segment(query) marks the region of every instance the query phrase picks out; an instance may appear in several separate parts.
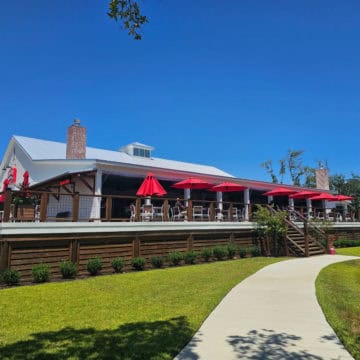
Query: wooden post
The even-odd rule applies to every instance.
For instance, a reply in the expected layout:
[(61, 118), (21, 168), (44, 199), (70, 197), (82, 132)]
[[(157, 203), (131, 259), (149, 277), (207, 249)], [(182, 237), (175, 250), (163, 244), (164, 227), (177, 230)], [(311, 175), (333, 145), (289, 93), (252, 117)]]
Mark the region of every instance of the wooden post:
[(228, 209), (228, 221), (232, 221), (233, 220), (233, 216), (232, 212), (233, 206), (231, 202)]
[(193, 217), (192, 214), (193, 216), (192, 200), (189, 199), (188, 201), (188, 205), (187, 212), (188, 221), (192, 221)]
[(136, 198), (135, 207), (135, 221), (138, 222), (140, 221), (140, 212), (141, 204), (141, 200), (140, 198)]
[(72, 222), (78, 222), (79, 218), (79, 193), (77, 192), (73, 194), (72, 198), (73, 202), (72, 203)]
[(112, 198), (111, 196), (107, 196), (106, 199), (106, 206), (105, 213), (106, 211), (105, 218), (106, 216), (106, 221), (111, 221), (112, 215)]
[(79, 246), (79, 240), (77, 239), (73, 239), (70, 244), (71, 248), (71, 252), (70, 257), (71, 255), (71, 261), (76, 264), (78, 265)]
[(133, 240), (133, 257), (138, 257), (140, 253), (140, 241), (138, 237), (139, 236), (135, 236), (135, 238)]
[(214, 202), (211, 202), (210, 204), (209, 211), (210, 219), (208, 220), (213, 221), (215, 220), (215, 215)]
[(304, 222), (304, 233), (305, 249), (305, 256), (308, 257), (309, 257), (309, 246), (308, 229), (308, 222), (306, 219)]
[(40, 222), (45, 222), (47, 218), (47, 209), (48, 197), (48, 193), (42, 193), (41, 195), (40, 212)]
[(0, 272), (4, 271), (4, 270), (8, 269), (9, 265), (9, 257), (10, 251), (8, 242), (4, 240), (5, 241), (1, 241), (0, 246)]
[(169, 221), (169, 204), (168, 199), (164, 199), (163, 208), (163, 213), (164, 211), (163, 217), (164, 215), (164, 221)]
[(193, 247), (193, 236), (191, 232), (187, 240), (187, 251), (192, 251)]
[[(6, 189), (5, 194), (4, 209), (3, 222), (9, 222), (11, 213), (12, 192), (11, 190), (12, 189)], [(15, 215), (16, 214), (12, 214), (13, 218)]]
[(251, 221), (252, 219), (252, 206), (251, 204), (247, 204), (248, 206), (248, 221)]

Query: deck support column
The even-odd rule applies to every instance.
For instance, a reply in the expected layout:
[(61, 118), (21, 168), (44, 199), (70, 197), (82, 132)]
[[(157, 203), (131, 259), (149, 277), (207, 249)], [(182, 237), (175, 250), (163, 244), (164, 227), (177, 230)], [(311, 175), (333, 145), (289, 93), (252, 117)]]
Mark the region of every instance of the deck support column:
[(244, 190), (244, 219), (245, 221), (249, 221), (249, 215), (250, 197), (250, 193), (248, 188)]
[(103, 173), (101, 169), (97, 169), (96, 175), (95, 178), (95, 195), (99, 195), (94, 198), (93, 204), (92, 215), (92, 216), (95, 220), (95, 222), (100, 222), (101, 220), (101, 205), (102, 185), (102, 175)]

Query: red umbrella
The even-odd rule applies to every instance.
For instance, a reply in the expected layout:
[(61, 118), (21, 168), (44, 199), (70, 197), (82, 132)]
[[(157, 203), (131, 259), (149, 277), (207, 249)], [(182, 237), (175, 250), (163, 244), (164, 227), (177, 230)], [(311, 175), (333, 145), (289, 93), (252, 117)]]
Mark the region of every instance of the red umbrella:
[(176, 183), (172, 185), (172, 187), (180, 189), (202, 189), (211, 188), (214, 186), (213, 185), (203, 180), (197, 178), (193, 178), (191, 177), (189, 178), (184, 180)]
[(17, 168), (14, 166), (10, 168), (8, 174), (7, 179), (8, 177), (9, 183), (10, 184), (15, 184), (17, 179)]
[(25, 171), (23, 175), (23, 181), (22, 186), (24, 187), (28, 187), (29, 185), (29, 172), (27, 171)]
[(337, 198), (337, 202), (338, 201), (353, 200), (354, 198), (353, 196), (341, 195), (336, 195), (335, 197)]
[[(2, 192), (4, 193), (8, 187), (9, 183), (10, 183), (8, 179), (5, 179), (3, 182), (3, 187)], [(4, 202), (5, 200), (5, 196), (6, 195), (2, 194), (0, 196), (0, 202)]]
[(301, 191), (299, 192), (298, 192), (289, 196), (289, 198), (298, 199), (307, 199), (320, 194), (319, 192), (309, 191)]
[(236, 183), (228, 182), (223, 182), (223, 183), (216, 185), (211, 188), (211, 191), (222, 192), (232, 192), (241, 191), (247, 189), (247, 187), (240, 185)]
[(153, 173), (148, 173), (146, 177), (136, 193), (136, 195), (141, 196), (151, 196), (155, 195), (160, 196), (167, 194), (165, 190), (155, 177)]
[(297, 192), (296, 190), (292, 190), (287, 188), (281, 187), (274, 189), (270, 191), (264, 193), (263, 195), (268, 196), (284, 196), (293, 194)]
[(320, 193), (320, 194), (309, 198), (312, 200), (322, 200), (333, 201), (337, 201), (337, 197), (329, 193)]

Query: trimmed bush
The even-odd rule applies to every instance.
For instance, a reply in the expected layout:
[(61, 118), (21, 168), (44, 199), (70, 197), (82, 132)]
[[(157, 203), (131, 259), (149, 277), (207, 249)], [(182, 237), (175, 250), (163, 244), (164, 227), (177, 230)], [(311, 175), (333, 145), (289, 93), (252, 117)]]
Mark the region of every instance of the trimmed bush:
[(213, 253), (214, 257), (218, 260), (222, 260), (226, 257), (228, 253), (227, 248), (226, 246), (215, 246), (213, 249)]
[(8, 269), (3, 272), (2, 277), (3, 280), (6, 285), (11, 286), (19, 284), (20, 280), (20, 274), (17, 270), (13, 269)]
[(94, 257), (96, 258), (92, 258), (88, 259), (87, 266), (87, 271), (88, 271), (90, 275), (94, 276), (98, 275), (102, 268), (103, 264), (102, 259), (99, 257)]
[(200, 253), (200, 255), (203, 259), (206, 263), (207, 262), (212, 258), (213, 254), (213, 250), (210, 248), (203, 248)]
[(355, 247), (360, 246), (360, 240), (341, 239), (339, 239), (335, 241), (334, 240), (334, 245), (336, 248), (349, 247)]
[(237, 246), (233, 244), (228, 244), (227, 247), (227, 256), (229, 259), (233, 259), (235, 256), (237, 252)]
[(168, 255), (170, 263), (175, 266), (180, 264), (181, 260), (183, 260), (183, 254), (179, 252), (170, 252)]
[(63, 278), (66, 279), (74, 278), (76, 276), (77, 272), (77, 268), (76, 264), (70, 261), (63, 261), (59, 264), (59, 268)]
[(131, 262), (132, 266), (135, 270), (140, 271), (144, 270), (146, 261), (146, 259), (142, 257), (134, 257)]
[(239, 254), (240, 258), (245, 258), (247, 254), (247, 248), (245, 247), (240, 247), (239, 250)]
[(115, 272), (116, 273), (118, 273), (122, 272), (123, 268), (124, 268), (125, 264), (124, 260), (119, 257), (112, 259), (111, 265)]
[(37, 264), (32, 267), (32, 272), (33, 282), (37, 283), (41, 283), (49, 281), (50, 273), (50, 269), (49, 265), (45, 264)]
[(195, 251), (189, 251), (184, 254), (184, 262), (187, 264), (195, 264), (197, 255)]
[(250, 248), (250, 252), (253, 257), (256, 257), (261, 256), (261, 250), (258, 246), (254, 246)]
[(249, 254), (254, 257), (259, 256), (261, 255), (261, 251), (259, 247), (257, 246), (252, 246), (247, 249), (248, 253)]
[(162, 257), (151, 257), (150, 261), (153, 267), (156, 268), (160, 268), (162, 267), (164, 262), (164, 258)]

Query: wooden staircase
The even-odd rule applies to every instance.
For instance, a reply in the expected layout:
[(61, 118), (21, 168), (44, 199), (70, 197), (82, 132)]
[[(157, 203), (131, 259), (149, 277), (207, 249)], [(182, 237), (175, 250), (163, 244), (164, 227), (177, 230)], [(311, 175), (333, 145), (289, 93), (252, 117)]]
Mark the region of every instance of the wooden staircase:
[[(322, 229), (299, 213), (292, 209), (291, 211), (286, 219), (287, 226), (286, 241), (286, 254), (300, 257), (305, 256), (305, 257), (319, 255), (326, 253), (327, 236)], [(268, 207), (273, 212), (278, 212), (272, 207)]]
[[(306, 235), (306, 224), (303, 228), (299, 228), (292, 220), (288, 220), (288, 229), (286, 234), (286, 238), (288, 250), (292, 255), (299, 256), (311, 256), (324, 254), (326, 251), (324, 247), (319, 240), (309, 234)], [(307, 227), (309, 227), (308, 223)]]

